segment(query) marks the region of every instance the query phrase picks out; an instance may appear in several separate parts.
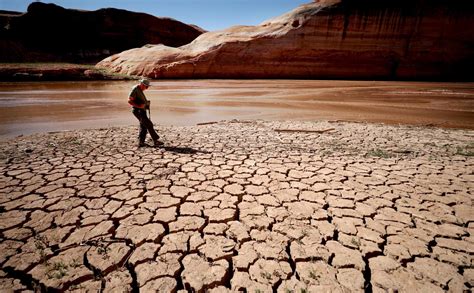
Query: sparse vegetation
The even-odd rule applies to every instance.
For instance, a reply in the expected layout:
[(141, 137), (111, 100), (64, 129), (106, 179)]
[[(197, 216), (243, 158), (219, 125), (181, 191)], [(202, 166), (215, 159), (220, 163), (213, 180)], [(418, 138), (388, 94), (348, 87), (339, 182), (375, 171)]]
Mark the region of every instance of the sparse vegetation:
[(268, 272), (261, 272), (261, 277), (265, 279), (270, 280), (272, 277), (272, 275)]
[(329, 150), (325, 150), (322, 154), (323, 157), (329, 156), (333, 154), (333, 152)]
[(139, 79), (141, 77), (137, 76), (134, 76), (123, 74), (116, 73), (110, 72), (105, 69), (99, 68), (94, 68), (96, 67), (90, 69), (96, 73), (97, 74), (106, 77), (106, 79), (110, 79), (125, 80)]
[(75, 258), (69, 266), (72, 268), (77, 268), (82, 265), (82, 263), (76, 259)]
[(55, 262), (48, 266), (49, 267), (49, 271), (47, 273), (48, 278), (53, 279), (51, 278), (60, 279), (68, 274), (67, 273), (68, 265), (65, 264), (61, 262)]
[(108, 253), (109, 249), (105, 245), (101, 245), (97, 247), (97, 253), (102, 256), (103, 259), (108, 259), (109, 257)]
[(309, 277), (312, 279), (317, 280), (320, 278), (318, 276), (312, 269), (309, 273)]
[(94, 65), (90, 64), (80, 64), (60, 62), (24, 62), (26, 63), (18, 62), (14, 62), (10, 63), (0, 63), (0, 68), (17, 69), (43, 69), (45, 68), (58, 69), (62, 68), (66, 69), (73, 68), (94, 69)]
[(47, 262), (46, 258), (47, 256), (45, 250), (49, 245), (49, 243), (46, 237), (41, 235), (36, 235), (34, 238), (35, 247), (39, 252), (41, 260), (41, 262)]
[(138, 79), (140, 77), (123, 74), (114, 73), (101, 68), (96, 68), (94, 64), (79, 64), (55, 62), (39, 62), (37, 63), (0, 63), (0, 76), (5, 80), (45, 80), (43, 81), (52, 80), (125, 80)]
[(456, 155), (469, 156), (469, 157), (474, 156), (474, 144), (468, 144), (470, 145), (462, 146), (458, 146), (456, 149)]
[(386, 158), (390, 158), (391, 156), (391, 154), (383, 150), (379, 149), (372, 149), (367, 152), (367, 155), (373, 157)]
[(357, 248), (360, 247), (360, 241), (354, 237), (351, 239), (351, 244), (355, 245)]

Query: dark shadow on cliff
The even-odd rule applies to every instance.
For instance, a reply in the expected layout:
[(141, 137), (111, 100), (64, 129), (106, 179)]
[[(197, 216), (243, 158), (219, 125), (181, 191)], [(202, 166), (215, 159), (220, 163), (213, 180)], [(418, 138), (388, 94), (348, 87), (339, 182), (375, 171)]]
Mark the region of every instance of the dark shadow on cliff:
[(177, 47), (188, 44), (204, 32), (201, 28), (183, 23), (175, 19), (164, 17), (158, 17), (148, 14), (113, 8), (105, 8), (93, 11), (64, 8), (55, 4), (38, 1), (28, 1), (32, 2), (25, 13), (3, 11), (0, 16), (0, 61), (5, 62), (69, 62), (81, 64), (94, 64), (109, 56), (129, 49), (141, 47), (148, 44), (162, 44), (172, 47)]

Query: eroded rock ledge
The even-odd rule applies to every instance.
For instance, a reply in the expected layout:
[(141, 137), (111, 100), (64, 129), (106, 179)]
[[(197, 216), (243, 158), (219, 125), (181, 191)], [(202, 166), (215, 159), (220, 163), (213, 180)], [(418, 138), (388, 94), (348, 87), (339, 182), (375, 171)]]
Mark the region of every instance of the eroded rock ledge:
[(326, 78), (349, 79), (438, 79), (471, 80), (474, 61), (470, 42), (474, 37), (474, 30), (465, 29), (473, 26), (474, 3), (466, 0), (453, 1), (441, 0), (434, 1), (412, 0), (383, 1), (375, 0), (353, 1), (349, 0), (330, 0), (304, 5), (286, 14), (267, 21), (257, 26), (236, 26), (225, 30), (205, 33), (189, 44), (178, 48), (173, 48), (160, 45), (132, 49), (110, 57), (100, 62), (97, 66), (123, 74), (142, 75), (154, 78)]
[[(267, 292), (365, 292), (397, 291), (404, 292), (460, 292), (472, 290), (474, 283), (473, 256), (474, 219), (472, 209), (474, 187), (472, 131), (354, 123), (229, 121), (194, 127), (158, 127), (166, 147), (133, 149), (136, 127), (63, 132), (22, 137), (0, 143), (0, 290), (42, 289), (46, 290), (97, 291), (135, 290), (163, 292), (234, 292), (240, 290)], [(273, 129), (331, 130), (326, 132), (277, 132)]]

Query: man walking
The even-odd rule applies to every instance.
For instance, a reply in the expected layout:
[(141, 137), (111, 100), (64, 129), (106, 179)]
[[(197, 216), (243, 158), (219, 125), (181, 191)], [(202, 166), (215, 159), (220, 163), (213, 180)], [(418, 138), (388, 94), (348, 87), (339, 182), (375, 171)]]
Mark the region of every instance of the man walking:
[(159, 136), (154, 129), (153, 124), (150, 119), (146, 114), (146, 110), (150, 108), (150, 101), (145, 98), (144, 91), (150, 87), (150, 81), (147, 79), (141, 79), (138, 84), (133, 87), (130, 93), (128, 102), (132, 107), (132, 112), (137, 119), (138, 119), (140, 124), (138, 140), (138, 147), (142, 147), (145, 146), (145, 140), (147, 132), (149, 133), (156, 147), (164, 144), (159, 141)]

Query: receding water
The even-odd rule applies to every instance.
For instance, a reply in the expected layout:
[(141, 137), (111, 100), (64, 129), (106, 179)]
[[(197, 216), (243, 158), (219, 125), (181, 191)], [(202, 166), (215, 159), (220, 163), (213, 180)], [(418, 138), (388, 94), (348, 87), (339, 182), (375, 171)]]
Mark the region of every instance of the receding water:
[[(151, 86), (145, 93), (152, 102), (151, 115), (154, 123), (160, 125), (193, 125), (197, 123), (237, 119), (290, 120), (333, 120), (379, 122), (394, 124), (433, 125), (444, 127), (454, 127), (474, 129), (474, 83), (354, 81), (282, 80), (183, 80), (171, 81), (153, 81)], [(135, 82), (131, 81), (97, 82), (30, 82), (0, 83), (0, 138), (6, 138), (22, 134), (41, 132), (129, 125), (137, 125), (127, 103), (128, 93)]]

